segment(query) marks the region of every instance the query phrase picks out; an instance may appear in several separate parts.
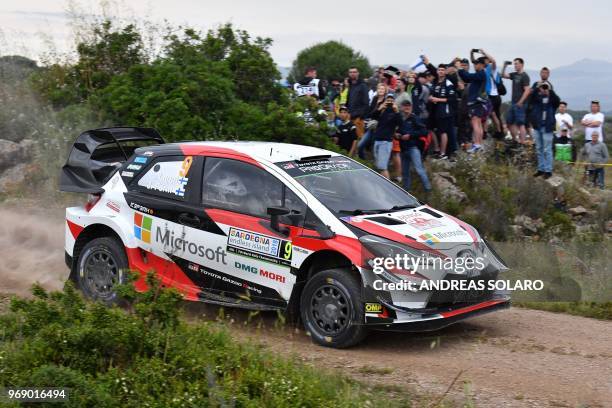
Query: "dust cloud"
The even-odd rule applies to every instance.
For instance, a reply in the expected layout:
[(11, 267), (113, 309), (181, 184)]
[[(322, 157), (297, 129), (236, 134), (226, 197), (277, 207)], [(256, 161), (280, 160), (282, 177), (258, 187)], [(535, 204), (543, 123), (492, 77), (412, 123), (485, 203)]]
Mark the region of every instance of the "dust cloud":
[(16, 208), (3, 204), (0, 208), (0, 293), (10, 293), (25, 296), (29, 294), (32, 284), (38, 282), (45, 288), (49, 290), (60, 290), (65, 282), (70, 272), (64, 262), (64, 218), (61, 209), (45, 211)]

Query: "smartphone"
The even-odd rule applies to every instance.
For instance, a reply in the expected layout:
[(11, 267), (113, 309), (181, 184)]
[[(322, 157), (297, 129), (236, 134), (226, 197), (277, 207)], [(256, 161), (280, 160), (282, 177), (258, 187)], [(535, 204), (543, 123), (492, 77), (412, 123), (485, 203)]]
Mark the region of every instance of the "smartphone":
[(513, 64), (512, 63), (511, 61), (504, 61), (504, 64), (509, 65)]

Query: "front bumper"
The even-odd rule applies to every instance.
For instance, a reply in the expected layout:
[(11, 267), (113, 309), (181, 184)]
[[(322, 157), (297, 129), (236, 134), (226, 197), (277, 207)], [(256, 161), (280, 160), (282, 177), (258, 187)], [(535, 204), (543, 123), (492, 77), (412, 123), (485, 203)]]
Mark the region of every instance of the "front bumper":
[(509, 308), (511, 305), (511, 300), (509, 296), (500, 296), (486, 301), (469, 305), (465, 305), (454, 308), (442, 308), (435, 312), (429, 310), (425, 313), (416, 316), (412, 319), (408, 320), (398, 320), (376, 323), (368, 323), (368, 326), (376, 330), (396, 331), (405, 332), (420, 332), (437, 330), (448, 326), (462, 320), (495, 311)]

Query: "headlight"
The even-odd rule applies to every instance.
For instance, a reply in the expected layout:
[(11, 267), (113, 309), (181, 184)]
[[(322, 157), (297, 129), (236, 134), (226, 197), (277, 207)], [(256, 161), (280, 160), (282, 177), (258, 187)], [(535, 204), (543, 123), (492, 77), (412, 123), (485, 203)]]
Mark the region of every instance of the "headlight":
[[(407, 261), (422, 259), (422, 262), (427, 262), (431, 254), (384, 238), (372, 235), (366, 235), (358, 238), (368, 253), (363, 252), (362, 256), (366, 264), (370, 265), (375, 272), (391, 282), (397, 283), (415, 276), (424, 279), (429, 279), (418, 273), (418, 268), (395, 268), (396, 265), (414, 265), (413, 261)], [(383, 261), (387, 259), (394, 259), (394, 268), (385, 268)]]

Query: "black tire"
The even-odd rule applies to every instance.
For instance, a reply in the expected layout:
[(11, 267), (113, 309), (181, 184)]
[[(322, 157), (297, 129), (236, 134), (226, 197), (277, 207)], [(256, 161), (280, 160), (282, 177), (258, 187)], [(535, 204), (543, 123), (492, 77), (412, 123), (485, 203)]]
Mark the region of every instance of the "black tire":
[(310, 334), (312, 340), (319, 345), (335, 348), (346, 348), (357, 344), (363, 340), (367, 334), (367, 329), (364, 324), (365, 318), (364, 306), (360, 282), (355, 273), (349, 269), (331, 269), (317, 272), (306, 284), (301, 296), (300, 311), (305, 330)]
[(127, 257), (122, 245), (117, 239), (110, 237), (102, 237), (94, 239), (86, 244), (80, 252), (76, 267), (76, 275), (78, 286), (85, 296), (90, 299), (102, 302), (109, 305), (118, 304), (118, 299), (116, 291), (116, 286), (126, 282), (128, 263)]

